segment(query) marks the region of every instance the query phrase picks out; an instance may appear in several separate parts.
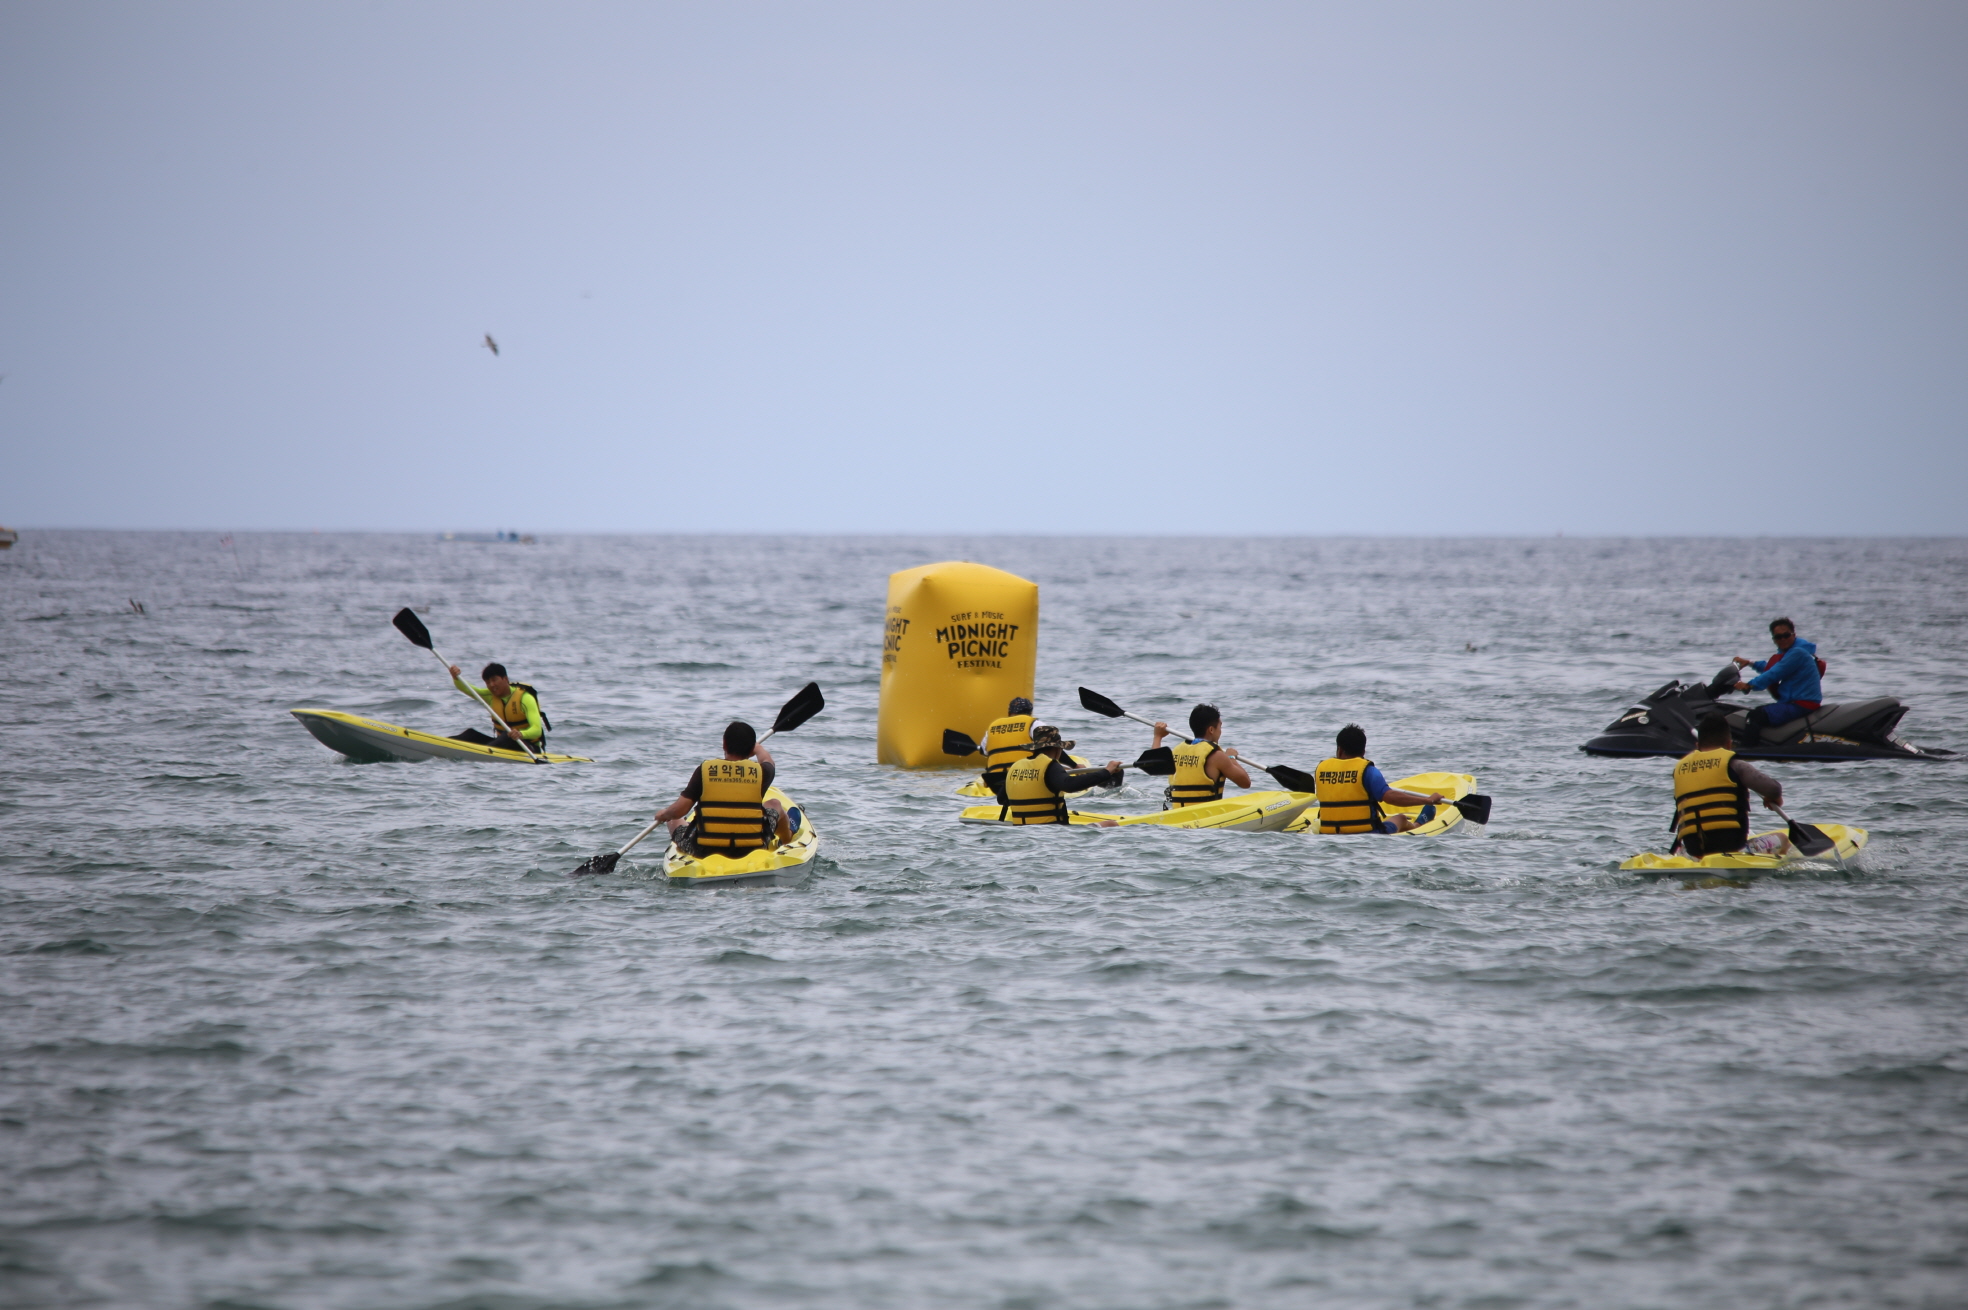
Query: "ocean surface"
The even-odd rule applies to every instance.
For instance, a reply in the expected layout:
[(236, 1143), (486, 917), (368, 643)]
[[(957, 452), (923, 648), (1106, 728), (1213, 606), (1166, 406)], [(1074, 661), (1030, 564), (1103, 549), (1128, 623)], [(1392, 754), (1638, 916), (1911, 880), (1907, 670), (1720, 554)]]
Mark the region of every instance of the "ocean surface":
[[(1576, 747), (1648, 690), (1766, 650), (1768, 619), (1788, 613), (1829, 660), (1828, 697), (1902, 696), (1911, 741), (1968, 751), (1968, 541), (1840, 541), (543, 537), (536, 545), (478, 545), (407, 536), (33, 532), (0, 558), (0, 1303), (11, 1306), (534, 1308), (699, 1307), (1958, 1307), (1968, 1302), (1968, 763), (1773, 764), (1796, 816), (1869, 828), (1863, 863), (1704, 889), (1619, 873), (1621, 858), (1666, 842), (1667, 764), (1587, 758)], [(873, 760), (886, 574), (950, 557), (996, 564), (1040, 583), (1039, 710), (1095, 757), (1134, 757), (1147, 731), (1080, 711), (1076, 685), (1172, 720), (1206, 697), (1223, 708), (1227, 741), (1273, 762), (1316, 765), (1342, 723), (1362, 722), (1387, 773), (1472, 771), (1496, 816), (1433, 841), (1111, 830), (1021, 832), (960, 827), (959, 772), (900, 772)], [(792, 890), (670, 891), (651, 842), (605, 879), (567, 875), (647, 822), (734, 715), (761, 724), (807, 679), (824, 687), (826, 712), (775, 742), (783, 783), (823, 833), (814, 876)], [(286, 710), (330, 706), (450, 734), (478, 720), (388, 618), (407, 604), (468, 670), (496, 658), (536, 685), (576, 766), (352, 764), (314, 742)], [(1152, 809), (1152, 783), (1090, 805)]]

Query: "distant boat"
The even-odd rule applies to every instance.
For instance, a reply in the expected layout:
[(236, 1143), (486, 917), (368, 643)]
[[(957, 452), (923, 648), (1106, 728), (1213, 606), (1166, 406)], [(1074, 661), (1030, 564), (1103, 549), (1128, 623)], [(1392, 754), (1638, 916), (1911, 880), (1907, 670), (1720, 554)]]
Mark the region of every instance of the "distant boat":
[(0, 527), (0, 549), (10, 549), (18, 539), (19, 535), (17, 531), (9, 528)]
[(500, 531), (492, 533), (447, 532), (440, 534), (439, 540), (450, 542), (535, 544), (535, 538), (530, 534)]

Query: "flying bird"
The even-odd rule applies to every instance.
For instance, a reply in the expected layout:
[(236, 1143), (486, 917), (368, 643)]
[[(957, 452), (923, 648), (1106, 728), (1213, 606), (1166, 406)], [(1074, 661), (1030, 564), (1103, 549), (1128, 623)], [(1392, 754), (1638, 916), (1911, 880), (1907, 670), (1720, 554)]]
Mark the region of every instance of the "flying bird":
[(484, 335), (483, 345), (491, 351), (496, 358), (499, 354), (499, 346), (495, 339), (488, 333)]

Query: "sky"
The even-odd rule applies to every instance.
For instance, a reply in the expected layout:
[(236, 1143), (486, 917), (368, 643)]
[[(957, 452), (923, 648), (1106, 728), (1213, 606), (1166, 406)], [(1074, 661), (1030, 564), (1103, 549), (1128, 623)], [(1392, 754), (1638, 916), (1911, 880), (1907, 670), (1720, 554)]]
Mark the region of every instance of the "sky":
[(0, 523), (21, 527), (482, 531), (1439, 534), (1961, 534), (1968, 531), (1968, 6), (1945, 3), (1252, 3), (138, 4), (0, 0)]

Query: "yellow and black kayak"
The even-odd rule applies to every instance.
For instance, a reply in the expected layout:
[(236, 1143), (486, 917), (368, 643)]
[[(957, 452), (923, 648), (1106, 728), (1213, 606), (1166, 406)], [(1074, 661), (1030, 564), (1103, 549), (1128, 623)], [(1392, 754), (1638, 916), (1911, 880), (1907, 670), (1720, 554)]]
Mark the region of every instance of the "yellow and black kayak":
[[(1683, 855), (1661, 855), (1646, 851), (1623, 861), (1618, 867), (1623, 871), (1640, 871), (1665, 876), (1695, 876), (1702, 870), (1721, 870), (1742, 872), (1767, 872), (1802, 863), (1841, 864), (1857, 856), (1868, 842), (1866, 829), (1831, 823), (1814, 825), (1835, 843), (1834, 850), (1811, 856), (1802, 855), (1793, 846), (1780, 855), (1750, 854), (1743, 851), (1709, 855), (1696, 859)], [(1752, 840), (1773, 833), (1754, 834)]]
[[(436, 759), (530, 763), (529, 757), (521, 752), (436, 736), (386, 722), (344, 712), (314, 708), (296, 708), (289, 711), (319, 742), (357, 762), (417, 761)], [(548, 754), (545, 761), (557, 764), (594, 762), (586, 757)]]
[(726, 886), (794, 886), (806, 878), (819, 846), (819, 838), (804, 808), (796, 805), (776, 787), (767, 788), (766, 799), (781, 802), (793, 824), (792, 840), (785, 845), (751, 851), (741, 856), (687, 854), (672, 841), (665, 855), (664, 870), (670, 886), (695, 887)]
[[(1070, 825), (1097, 825), (1110, 821), (1121, 827), (1136, 826), (1247, 831), (1285, 831), (1307, 806), (1316, 802), (1311, 793), (1274, 791), (1248, 792), (1205, 803), (1132, 816), (1122, 816), (1070, 811), (1067, 819)], [(966, 807), (960, 814), (960, 822), (977, 825), (1018, 827), (1007, 819), (1003, 808), (994, 804)]]
[[(1429, 772), (1409, 776), (1390, 782), (1392, 788), (1423, 794), (1439, 793), (1450, 801), (1458, 800), (1470, 795), (1477, 784), (1474, 775), (1439, 772)], [(1436, 807), (1434, 818), (1396, 836), (1432, 836), (1445, 832), (1462, 822), (1462, 813), (1455, 805), (1446, 803)], [(1316, 801), (1286, 830), (1324, 836), (1341, 835), (1318, 833), (1318, 807)], [(1382, 814), (1387, 817), (1404, 814), (1418, 818), (1422, 807), (1382, 806)], [(1371, 837), (1388, 834), (1361, 833), (1346, 836)]]

